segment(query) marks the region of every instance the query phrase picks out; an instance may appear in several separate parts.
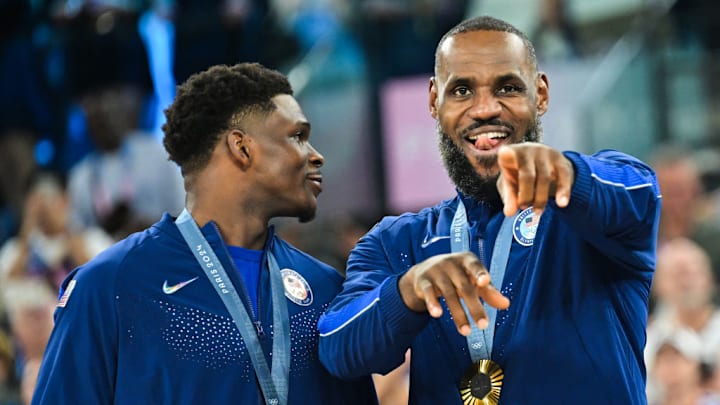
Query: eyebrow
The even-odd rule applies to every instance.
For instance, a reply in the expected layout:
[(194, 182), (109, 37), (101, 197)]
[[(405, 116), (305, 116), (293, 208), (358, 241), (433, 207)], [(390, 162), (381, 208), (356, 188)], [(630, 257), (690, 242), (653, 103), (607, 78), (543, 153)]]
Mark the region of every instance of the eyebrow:
[(508, 73), (500, 76), (494, 81), (497, 83), (506, 83), (512, 81), (519, 81), (527, 85), (527, 84), (523, 78), (519, 75), (515, 73)]
[(471, 85), (474, 81), (472, 78), (468, 77), (452, 77), (447, 81), (448, 87), (451, 87), (459, 85)]
[[(527, 84), (523, 77), (516, 73), (507, 73), (502, 75), (501, 75), (494, 80), (495, 85), (505, 83), (513, 81), (519, 81), (527, 86)], [(475, 81), (473, 77), (466, 77), (457, 77), (451, 78), (448, 82), (448, 87), (454, 87), (458, 85), (463, 85), (472, 86)]]
[(312, 130), (311, 129), (311, 124), (307, 121), (299, 121), (298, 120), (297, 125), (303, 127), (308, 131)]

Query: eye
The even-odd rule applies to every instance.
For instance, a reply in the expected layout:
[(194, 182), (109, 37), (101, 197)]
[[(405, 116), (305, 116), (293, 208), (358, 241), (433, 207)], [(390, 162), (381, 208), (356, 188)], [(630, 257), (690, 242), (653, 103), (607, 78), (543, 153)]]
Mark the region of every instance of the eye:
[(469, 87), (465, 86), (457, 86), (452, 90), (451, 94), (455, 96), (462, 97), (463, 97), (467, 96), (471, 94), (471, 91)]
[(497, 93), (503, 95), (521, 93), (524, 91), (524, 88), (522, 87), (510, 84), (506, 84), (499, 88)]
[(292, 140), (293, 139), (299, 143), (303, 142), (306, 138), (306, 134), (305, 133), (301, 131), (298, 131), (291, 135)]

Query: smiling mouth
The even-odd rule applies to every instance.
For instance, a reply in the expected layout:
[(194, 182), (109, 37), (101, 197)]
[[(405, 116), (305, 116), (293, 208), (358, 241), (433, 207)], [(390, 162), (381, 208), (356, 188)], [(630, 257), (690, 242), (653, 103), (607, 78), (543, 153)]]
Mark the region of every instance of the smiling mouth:
[(309, 175), (305, 178), (309, 181), (315, 186), (316, 191), (316, 195), (322, 192), (322, 182), (323, 180), (321, 175), (317, 174), (312, 174), (314, 175)]
[(509, 138), (509, 134), (505, 132), (497, 131), (478, 133), (465, 137), (465, 140), (473, 145), (477, 150), (491, 150), (497, 148), (505, 139)]

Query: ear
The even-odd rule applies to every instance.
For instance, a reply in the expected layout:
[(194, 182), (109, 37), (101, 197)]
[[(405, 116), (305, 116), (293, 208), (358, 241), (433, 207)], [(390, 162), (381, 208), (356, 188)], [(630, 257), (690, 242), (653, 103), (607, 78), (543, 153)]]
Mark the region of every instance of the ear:
[(252, 162), (252, 150), (250, 137), (240, 129), (233, 129), (226, 134), (225, 139), (228, 150), (234, 161), (243, 168), (249, 167)]
[(432, 118), (437, 119), (438, 115), (437, 103), (438, 91), (435, 77), (434, 76), (429, 79), (429, 108)]
[(547, 111), (549, 103), (549, 84), (548, 79), (545, 73), (539, 71), (537, 78), (537, 96), (536, 107), (539, 115), (543, 115)]

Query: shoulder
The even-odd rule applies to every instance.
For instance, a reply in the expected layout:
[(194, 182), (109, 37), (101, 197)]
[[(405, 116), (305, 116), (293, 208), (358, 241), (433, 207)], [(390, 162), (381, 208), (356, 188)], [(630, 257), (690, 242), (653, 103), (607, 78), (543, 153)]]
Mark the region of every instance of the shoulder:
[(315, 257), (301, 250), (277, 236), (275, 236), (273, 241), (274, 247), (273, 251), (278, 257), (279, 264), (282, 268), (284, 262), (287, 265), (292, 265), (298, 271), (302, 273), (312, 272), (320, 275), (325, 276), (337, 281), (342, 282), (343, 277), (335, 268)]
[(614, 150), (607, 149), (599, 151), (592, 155), (586, 155), (576, 152), (567, 151), (563, 154), (572, 162), (575, 169), (575, 184), (572, 192), (587, 190), (597, 184), (607, 188), (621, 190), (647, 192), (655, 199), (659, 198), (660, 192), (654, 170), (648, 164), (633, 156)]
[(387, 216), (381, 219), (368, 233), (368, 235), (385, 238), (390, 238), (409, 233), (415, 233), (426, 228), (430, 224), (437, 222), (441, 218), (448, 215), (452, 215), (453, 209), (453, 204), (456, 204), (457, 198), (445, 200), (432, 207), (427, 207), (415, 212), (406, 212), (399, 215)]
[(613, 149), (604, 149), (596, 152), (591, 155), (587, 155), (573, 151), (567, 151), (563, 152), (566, 157), (576, 164), (580, 162), (584, 162), (589, 165), (593, 169), (602, 167), (603, 164), (616, 165), (629, 165), (640, 171), (650, 174), (654, 174), (654, 172), (650, 165), (636, 157)]
[(286, 297), (303, 308), (309, 307), (320, 308), (330, 302), (341, 290), (345, 278), (336, 269), (316, 258), (298, 249), (279, 238), (275, 236), (273, 251), (278, 263), (285, 288)]
[(154, 265), (161, 261), (171, 253), (169, 247), (178, 242), (179, 234), (172, 222), (172, 218), (166, 214), (160, 221), (146, 229), (132, 234), (104, 250), (79, 269), (76, 277), (82, 277), (104, 279), (105, 281), (114, 280), (122, 273), (122, 277), (142, 277), (143, 272), (151, 271)]
[(127, 238), (115, 243), (101, 252), (87, 263), (79, 268), (74, 277), (86, 280), (93, 280), (97, 282), (115, 280), (117, 274), (129, 258), (137, 255), (138, 248), (144, 244), (148, 238), (145, 231), (127, 236)]

